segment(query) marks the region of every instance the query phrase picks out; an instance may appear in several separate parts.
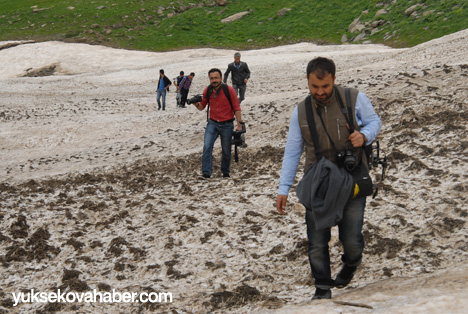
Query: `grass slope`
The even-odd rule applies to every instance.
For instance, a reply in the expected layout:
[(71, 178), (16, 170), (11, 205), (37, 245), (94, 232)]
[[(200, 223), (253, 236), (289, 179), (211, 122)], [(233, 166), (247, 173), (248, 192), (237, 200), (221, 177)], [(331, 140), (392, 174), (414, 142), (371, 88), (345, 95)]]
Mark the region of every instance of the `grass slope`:
[[(227, 6), (217, 6), (215, 0), (205, 0), (195, 3), (188, 0), (171, 1), (167, 0), (152, 1), (106, 0), (1, 0), (0, 5), (0, 41), (26, 39), (39, 40), (59, 40), (73, 42), (81, 42), (133, 49), (155, 51), (164, 51), (195, 47), (237, 48), (242, 49), (279, 45), (303, 41), (313, 41), (319, 43), (340, 43), (344, 33), (351, 42), (357, 34), (348, 32), (349, 25), (359, 16), (362, 23), (367, 23), (365, 40), (397, 47), (412, 46), (468, 27), (468, 10), (466, 1), (444, 0), (421, 0), (413, 15), (405, 14), (406, 10), (419, 2), (412, 0), (378, 1), (366, 0), (344, 1), (339, 0), (319, 1), (298, 1), (227, 0)], [(222, 19), (243, 11), (250, 12), (238, 21), (222, 24)], [(384, 24), (373, 30), (368, 26), (377, 21)], [(387, 11), (383, 14), (375, 16), (382, 9)]]

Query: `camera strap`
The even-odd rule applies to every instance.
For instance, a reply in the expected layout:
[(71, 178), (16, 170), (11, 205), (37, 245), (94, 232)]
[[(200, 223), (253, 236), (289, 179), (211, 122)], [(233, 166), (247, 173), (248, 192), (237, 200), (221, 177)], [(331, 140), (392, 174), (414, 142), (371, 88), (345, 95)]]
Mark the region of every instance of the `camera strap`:
[(311, 95), (310, 94), (305, 100), (306, 113), (309, 129), (312, 139), (314, 146), (315, 154), (318, 162), (318, 160), (320, 160), (323, 155), (320, 151), (319, 142), (316, 126), (315, 121), (313, 110), (314, 111), (312, 104), (311, 97)]
[(353, 113), (351, 103), (351, 99), (350, 88), (345, 88), (345, 94), (346, 108), (344, 105), (341, 97), (338, 92), (337, 88), (334, 85), (334, 89), (338, 99), (343, 114), (344, 114), (349, 126), (351, 135), (354, 132), (355, 128), (354, 124)]

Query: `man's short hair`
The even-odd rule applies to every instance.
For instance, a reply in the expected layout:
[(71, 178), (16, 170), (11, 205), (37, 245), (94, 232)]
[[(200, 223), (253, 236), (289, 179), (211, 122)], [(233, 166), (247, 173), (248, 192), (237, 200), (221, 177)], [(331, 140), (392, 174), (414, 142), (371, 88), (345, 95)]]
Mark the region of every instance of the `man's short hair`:
[(159, 74), (164, 74), (164, 70), (162, 69), (161, 68), (159, 72), (161, 73)]
[(336, 68), (335, 63), (330, 59), (329, 59), (322, 57), (317, 57), (309, 62), (307, 68), (307, 77), (308, 79), (311, 73), (315, 74), (319, 79), (323, 79), (329, 74), (331, 74), (333, 78), (334, 76), (335, 78)]
[(213, 69), (209, 70), (208, 75), (209, 75), (214, 72), (218, 72), (220, 75), (220, 77), (222, 77), (222, 73), (220, 69), (216, 68), (211, 68)]
[(192, 72), (191, 71), (190, 76), (194, 76), (193, 77), (196, 75), (194, 74), (196, 73)]
[(241, 57), (241, 54), (238, 52), (237, 51), (234, 55), (234, 57)]
[(180, 71), (180, 75), (184, 75), (184, 71)]

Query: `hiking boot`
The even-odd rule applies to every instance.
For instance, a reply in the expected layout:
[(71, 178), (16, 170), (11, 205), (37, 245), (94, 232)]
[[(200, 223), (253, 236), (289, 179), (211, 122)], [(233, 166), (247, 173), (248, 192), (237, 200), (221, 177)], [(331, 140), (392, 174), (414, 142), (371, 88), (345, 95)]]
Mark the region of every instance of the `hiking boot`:
[(343, 267), (338, 274), (335, 280), (335, 287), (339, 288), (343, 288), (347, 286), (350, 282), (352, 279), (357, 268), (357, 266), (350, 266), (344, 265)]
[(230, 174), (226, 173), (223, 173), (223, 178), (230, 178)]
[(202, 174), (203, 178), (208, 179), (211, 177), (209, 174), (204, 173)]
[(314, 295), (312, 299), (312, 300), (323, 299), (331, 299), (331, 291), (330, 289), (326, 289), (316, 288), (315, 294)]

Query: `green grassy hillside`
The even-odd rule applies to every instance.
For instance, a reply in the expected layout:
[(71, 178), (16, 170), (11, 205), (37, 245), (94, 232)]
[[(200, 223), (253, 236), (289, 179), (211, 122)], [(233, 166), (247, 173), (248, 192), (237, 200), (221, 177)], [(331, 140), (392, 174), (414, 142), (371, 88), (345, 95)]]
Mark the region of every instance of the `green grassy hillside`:
[[(409, 47), (468, 27), (468, 6), (466, 1), (444, 0), (425, 0), (413, 1), (407, 0), (381, 1), (364, 0), (346, 1), (339, 0), (317, 1), (298, 1), (227, 0), (227, 5), (219, 5), (220, 0), (189, 1), (109, 0), (1, 0), (0, 5), (0, 41), (25, 39), (38, 40), (58, 40), (72, 42), (82, 42), (149, 51), (163, 51), (194, 47), (218, 47), (243, 49), (279, 45), (303, 41), (339, 44), (344, 38), (348, 42), (367, 42), (382, 43), (395, 47)], [(240, 12), (249, 12), (239, 20), (223, 24), (221, 20)], [(349, 26), (358, 17), (360, 22), (353, 33), (349, 31)]]

